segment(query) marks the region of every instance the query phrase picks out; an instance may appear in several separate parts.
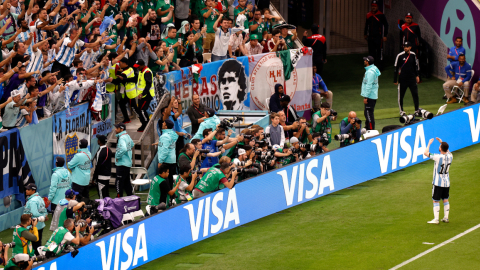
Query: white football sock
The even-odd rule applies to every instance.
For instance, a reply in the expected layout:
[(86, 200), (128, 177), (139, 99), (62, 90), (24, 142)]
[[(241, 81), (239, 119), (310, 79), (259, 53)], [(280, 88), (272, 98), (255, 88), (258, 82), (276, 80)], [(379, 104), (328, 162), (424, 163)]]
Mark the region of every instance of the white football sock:
[(434, 205), (433, 209), (434, 215), (435, 220), (439, 220), (439, 215), (440, 207), (439, 203), (435, 203), (432, 205)]
[(449, 211), (450, 207), (449, 202), (444, 202), (444, 218), (448, 219), (449, 217)]

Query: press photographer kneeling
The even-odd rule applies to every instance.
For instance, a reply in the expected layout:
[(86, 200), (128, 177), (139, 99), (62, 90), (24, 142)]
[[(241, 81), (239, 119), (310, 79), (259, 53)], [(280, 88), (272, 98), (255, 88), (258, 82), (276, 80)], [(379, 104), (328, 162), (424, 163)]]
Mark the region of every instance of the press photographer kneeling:
[[(79, 245), (80, 243), (80, 223), (75, 228), (73, 219), (68, 218), (64, 221), (63, 226), (59, 227), (55, 230), (50, 238), (45, 245), (43, 249), (47, 258), (53, 257), (57, 256), (63, 252), (69, 252), (74, 251), (71, 256), (75, 257), (79, 250), (74, 249), (70, 244)], [(75, 236), (71, 233), (75, 230)]]
[(260, 168), (260, 164), (255, 164), (255, 153), (250, 145), (246, 145), (238, 149), (238, 157), (233, 160), (233, 164), (234, 163), (238, 172), (238, 182), (243, 181), (244, 179), (252, 177), (256, 175), (261, 172)]
[(155, 176), (151, 184), (147, 199), (147, 204), (153, 207), (155, 207), (163, 203), (164, 203), (167, 209), (171, 206), (171, 196), (174, 196), (181, 182), (182, 181), (177, 181), (175, 187), (171, 188), (167, 180), (169, 176), (169, 165), (163, 163), (158, 170), (158, 175)]
[[(220, 163), (220, 169), (215, 166), (211, 167), (204, 175), (195, 187), (193, 192), (194, 198), (202, 197), (206, 193), (212, 192), (219, 189), (221, 184), (229, 188), (229, 189), (233, 188), (238, 172), (237, 170), (231, 170), (236, 166), (232, 163), (228, 162)], [(231, 172), (231, 176), (230, 180), (226, 178)]]
[(178, 188), (176, 192), (176, 199), (175, 197), (176, 204), (178, 204), (189, 201), (193, 199), (193, 195), (192, 193), (195, 186), (197, 182), (197, 172), (192, 172), (192, 168), (188, 165), (183, 165), (179, 167), (179, 174), (176, 180), (176, 185), (178, 182)]
[(358, 119), (356, 113), (352, 110), (347, 117), (343, 119), (340, 123), (340, 135), (335, 135), (334, 139), (340, 141), (340, 147), (347, 146), (360, 141), (361, 135), (361, 130), (362, 130), (361, 126), (362, 120)]

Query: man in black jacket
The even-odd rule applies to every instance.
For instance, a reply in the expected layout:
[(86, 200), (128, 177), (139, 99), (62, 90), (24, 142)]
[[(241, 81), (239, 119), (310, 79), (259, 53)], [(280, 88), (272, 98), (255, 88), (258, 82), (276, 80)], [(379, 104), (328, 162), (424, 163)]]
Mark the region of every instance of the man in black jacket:
[(192, 97), (192, 105), (188, 108), (187, 113), (191, 121), (192, 127), (191, 134), (196, 134), (198, 130), (200, 124), (207, 118), (204, 114), (207, 107), (202, 103), (200, 102), (200, 98), (198, 94), (193, 94)]
[(388, 24), (387, 20), (385, 16), (382, 12), (378, 10), (378, 1), (374, 0), (371, 5), (371, 11), (366, 15), (366, 19), (364, 31), (364, 36), (368, 43), (368, 47), (369, 55), (373, 56), (376, 61), (376, 66), (381, 70), (383, 69), (383, 65), (381, 64), (381, 60), (383, 60), (383, 42), (387, 41), (388, 29)]
[(413, 22), (413, 14), (411, 13), (407, 13), (405, 17), (405, 23), (401, 25), (401, 41), (403, 45), (406, 42), (410, 42), (412, 47), (411, 51), (418, 55), (418, 48), (420, 45), (421, 35), (420, 28), (418, 24)]
[(111, 177), (111, 170), (113, 153), (106, 145), (107, 141), (107, 137), (103, 135), (97, 135), (98, 143), (100, 148), (98, 150), (95, 156), (96, 161), (94, 161), (95, 169), (93, 177), (93, 181), (95, 181), (97, 185), (97, 188), (100, 199), (104, 198), (109, 197), (109, 181)]
[(313, 62), (317, 69), (317, 73), (322, 76), (323, 66), (327, 61), (326, 57), (327, 57), (326, 51), (327, 47), (325, 36), (319, 34), (319, 26), (315, 24), (311, 27), (312, 36), (307, 37), (308, 33), (306, 30), (303, 35), (302, 42), (305, 46), (313, 48), (313, 54), (312, 58)]
[(269, 104), (269, 108), (270, 112), (272, 112), (276, 113), (283, 110), (282, 106), (281, 108), (280, 100), (284, 95), (284, 89), (282, 85), (281, 84), (277, 84), (273, 87), (275, 88), (275, 93), (270, 97)]
[(395, 61), (394, 84), (398, 86), (398, 100), (399, 104), (400, 114), (401, 115), (405, 114), (403, 107), (403, 99), (405, 95), (407, 88), (410, 88), (414, 102), (416, 115), (419, 111), (419, 101), (417, 84), (420, 81), (419, 76), (419, 71), (417, 59), (415, 52), (411, 52), (412, 44), (409, 42), (404, 42), (404, 51), (398, 54)]

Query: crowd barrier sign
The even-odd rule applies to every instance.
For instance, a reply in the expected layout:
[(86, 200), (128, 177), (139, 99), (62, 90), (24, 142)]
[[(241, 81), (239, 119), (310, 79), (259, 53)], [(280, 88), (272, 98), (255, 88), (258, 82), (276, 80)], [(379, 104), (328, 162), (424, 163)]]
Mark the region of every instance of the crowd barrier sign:
[[(79, 254), (74, 258), (68, 254), (42, 264), (34, 268), (40, 270), (67, 269), (73, 265), (77, 268), (109, 270), (132, 269), (184, 247), (241, 225), (311, 200), (427, 160), (423, 154), (429, 139), (438, 137), (449, 143), (452, 152), (459, 149), (478, 143), (480, 128), (480, 105), (477, 104), (404, 127), (325, 154), (292, 164), (237, 184), (233, 189), (223, 189), (205, 196), (117, 230), (81, 248)], [(439, 144), (436, 140), (431, 147), (431, 152), (437, 152)], [(433, 179), (424, 179), (429, 183)]]

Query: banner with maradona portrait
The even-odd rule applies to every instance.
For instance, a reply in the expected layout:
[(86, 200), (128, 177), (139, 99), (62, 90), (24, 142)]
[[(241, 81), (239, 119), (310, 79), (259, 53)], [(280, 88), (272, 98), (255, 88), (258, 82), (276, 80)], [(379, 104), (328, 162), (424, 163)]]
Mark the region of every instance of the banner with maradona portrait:
[(82, 138), (88, 140), (88, 149), (90, 149), (90, 132), (91, 134), (90, 126), (91, 122), (89, 108), (89, 103), (84, 103), (70, 108), (70, 112), (69, 113), (65, 110), (53, 115), (53, 153), (54, 157), (53, 161), (55, 162), (57, 156), (61, 156), (65, 158), (66, 163), (70, 161), (77, 152), (79, 142)]
[[(284, 87), (285, 94), (289, 95), (291, 99), (290, 105), (294, 107), (298, 111), (303, 111), (311, 109), (312, 79), (312, 54), (313, 52), (311, 48), (304, 48), (285, 51), (281, 53), (289, 53), (288, 57), (278, 57), (276, 53), (268, 53), (249, 56), (249, 66), (250, 74), (249, 78), (250, 84), (251, 103), (250, 108), (253, 110), (268, 110), (268, 101), (275, 92), (275, 85), (280, 84)], [(288, 81), (284, 79), (289, 77)]]
[(162, 75), (162, 81), (165, 81), (165, 86), (168, 91), (182, 100), (182, 106), (184, 110), (191, 105), (192, 94), (198, 94), (203, 104), (216, 110), (250, 110), (249, 77), (248, 57), (239, 57), (236, 59), (230, 59), (203, 64), (200, 71), (194, 76), (192, 72), (192, 67), (183, 68), (179, 71), (175, 71)]

